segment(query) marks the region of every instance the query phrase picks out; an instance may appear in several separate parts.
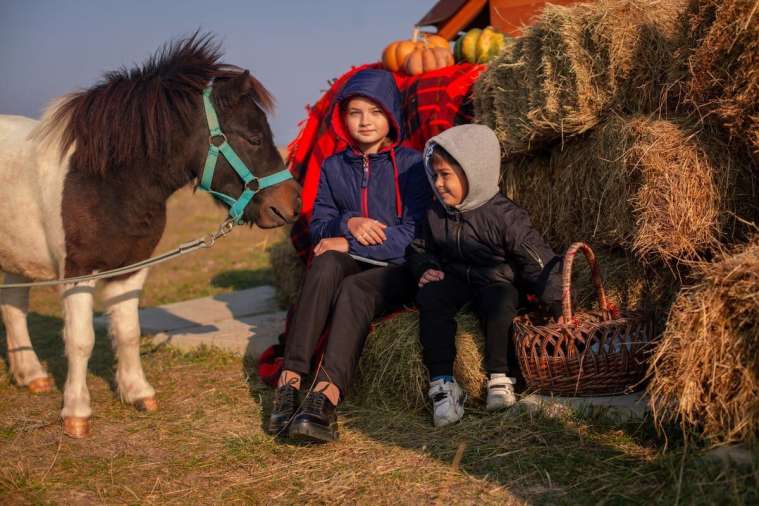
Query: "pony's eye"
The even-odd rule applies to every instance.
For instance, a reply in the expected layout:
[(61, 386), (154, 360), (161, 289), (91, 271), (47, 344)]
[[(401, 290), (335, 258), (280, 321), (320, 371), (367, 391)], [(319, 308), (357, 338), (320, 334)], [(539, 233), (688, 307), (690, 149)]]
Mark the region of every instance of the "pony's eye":
[(259, 133), (255, 133), (247, 137), (248, 142), (253, 145), (256, 146), (260, 146), (262, 143), (262, 135)]

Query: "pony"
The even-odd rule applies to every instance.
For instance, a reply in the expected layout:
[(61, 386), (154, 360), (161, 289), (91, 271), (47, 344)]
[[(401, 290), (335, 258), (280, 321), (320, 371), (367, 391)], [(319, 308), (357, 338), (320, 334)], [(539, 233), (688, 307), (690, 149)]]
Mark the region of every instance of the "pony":
[[(249, 71), (220, 62), (221, 51), (211, 35), (195, 35), (166, 44), (141, 66), (109, 72), (93, 87), (61, 97), (50, 105), (40, 121), (18, 116), (0, 115), (0, 267), (7, 283), (63, 279), (119, 268), (150, 257), (164, 232), (167, 199), (177, 190), (193, 182), (221, 198), (222, 207), (237, 199), (247, 204), (233, 215), (236, 222), (270, 228), (294, 222), (300, 211), (300, 187), (287, 173), (273, 139), (266, 115), (273, 107), (273, 97)], [(117, 363), (115, 378), (119, 397), (141, 410), (157, 410), (156, 393), (145, 377), (139, 357), (140, 330), (137, 301), (148, 272), (144, 270), (100, 281)], [(93, 302), (96, 281), (61, 284), (60, 288), (64, 317), (63, 336), (68, 367), (61, 413), (64, 433), (73, 437), (86, 437), (90, 431), (91, 404), (86, 382), (87, 365), (94, 345)], [(32, 348), (27, 325), (29, 288), (0, 289), (0, 307), (6, 331), (9, 369), (15, 383), (35, 393), (52, 391), (53, 382)], [(246, 181), (225, 157), (219, 157), (204, 178), (204, 163), (218, 143), (227, 144), (250, 171)], [(222, 132), (209, 130), (208, 107), (212, 108)], [(256, 185), (267, 176), (279, 178), (273, 186)]]

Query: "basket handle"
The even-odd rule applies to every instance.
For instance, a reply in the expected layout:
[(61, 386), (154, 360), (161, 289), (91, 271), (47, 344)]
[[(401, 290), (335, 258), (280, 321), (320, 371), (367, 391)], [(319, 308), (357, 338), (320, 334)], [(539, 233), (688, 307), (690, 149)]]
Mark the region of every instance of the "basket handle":
[(572, 265), (577, 252), (581, 250), (584, 254), (591, 268), (591, 273), (592, 281), (598, 293), (599, 306), (603, 314), (605, 319), (611, 318), (609, 306), (603, 286), (597, 259), (593, 251), (588, 244), (581, 242), (575, 242), (569, 247), (564, 256), (563, 270), (562, 275), (562, 304), (564, 323), (572, 322), (571, 289)]

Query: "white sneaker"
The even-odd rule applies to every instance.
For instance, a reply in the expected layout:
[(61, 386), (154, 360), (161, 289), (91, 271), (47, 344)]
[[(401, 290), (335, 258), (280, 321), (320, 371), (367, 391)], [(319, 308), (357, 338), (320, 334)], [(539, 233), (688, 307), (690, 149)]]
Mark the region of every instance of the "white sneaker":
[(463, 417), (464, 411), (464, 403), (466, 399), (466, 394), (457, 383), (454, 379), (451, 383), (441, 379), (431, 382), (428, 394), (433, 404), (433, 422), (435, 427), (441, 427), (458, 421)]
[(504, 374), (495, 373), (490, 375), (487, 385), (487, 391), (486, 410), (492, 411), (513, 406), (517, 401), (514, 389), (516, 383), (516, 379), (512, 377), (508, 377)]

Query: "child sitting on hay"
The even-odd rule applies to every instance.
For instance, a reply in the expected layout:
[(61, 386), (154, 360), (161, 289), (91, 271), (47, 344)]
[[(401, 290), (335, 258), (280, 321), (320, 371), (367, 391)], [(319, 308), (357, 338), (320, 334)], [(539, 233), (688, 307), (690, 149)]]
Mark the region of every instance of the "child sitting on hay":
[(532, 293), (537, 294), (552, 316), (558, 318), (561, 313), (561, 292), (560, 259), (532, 226), (527, 212), (499, 193), (500, 147), (494, 132), (486, 126), (473, 124), (454, 127), (429, 140), (424, 150), (424, 162), (427, 175), (437, 198), (427, 213), (421, 237), (413, 241), (410, 248), (409, 263), (420, 287), (416, 299), (420, 312), (420, 333), (423, 361), (430, 374), (429, 396), (433, 404), (433, 422), (436, 427), (459, 421), (463, 415), (465, 394), (453, 377), (456, 326), (455, 315), (467, 302), (472, 302), (485, 332), (485, 367), (488, 375), (486, 408), (490, 411), (513, 405), (516, 401), (514, 390), (515, 378), (509, 376), (508, 354), (512, 321), (517, 312), (519, 296), (515, 283), (519, 281)]
[[(316, 441), (332, 441), (338, 438), (336, 407), (349, 386), (372, 320), (380, 314), (412, 300), (416, 283), (405, 265), (405, 251), (414, 237), (418, 222), (432, 199), (419, 152), (399, 145), (403, 138), (400, 93), (391, 74), (383, 70), (369, 69), (356, 73), (346, 84), (333, 105), (332, 128), (350, 147), (324, 160), (310, 225), (311, 240), (314, 247), (314, 259), (307, 273), (285, 341), (284, 366), (275, 394), (268, 429), (269, 433)], [(307, 393), (300, 407), (298, 401), (302, 376), (311, 372), (311, 361), (319, 338), (331, 318), (331, 325), (323, 358), (316, 372), (316, 387)]]

